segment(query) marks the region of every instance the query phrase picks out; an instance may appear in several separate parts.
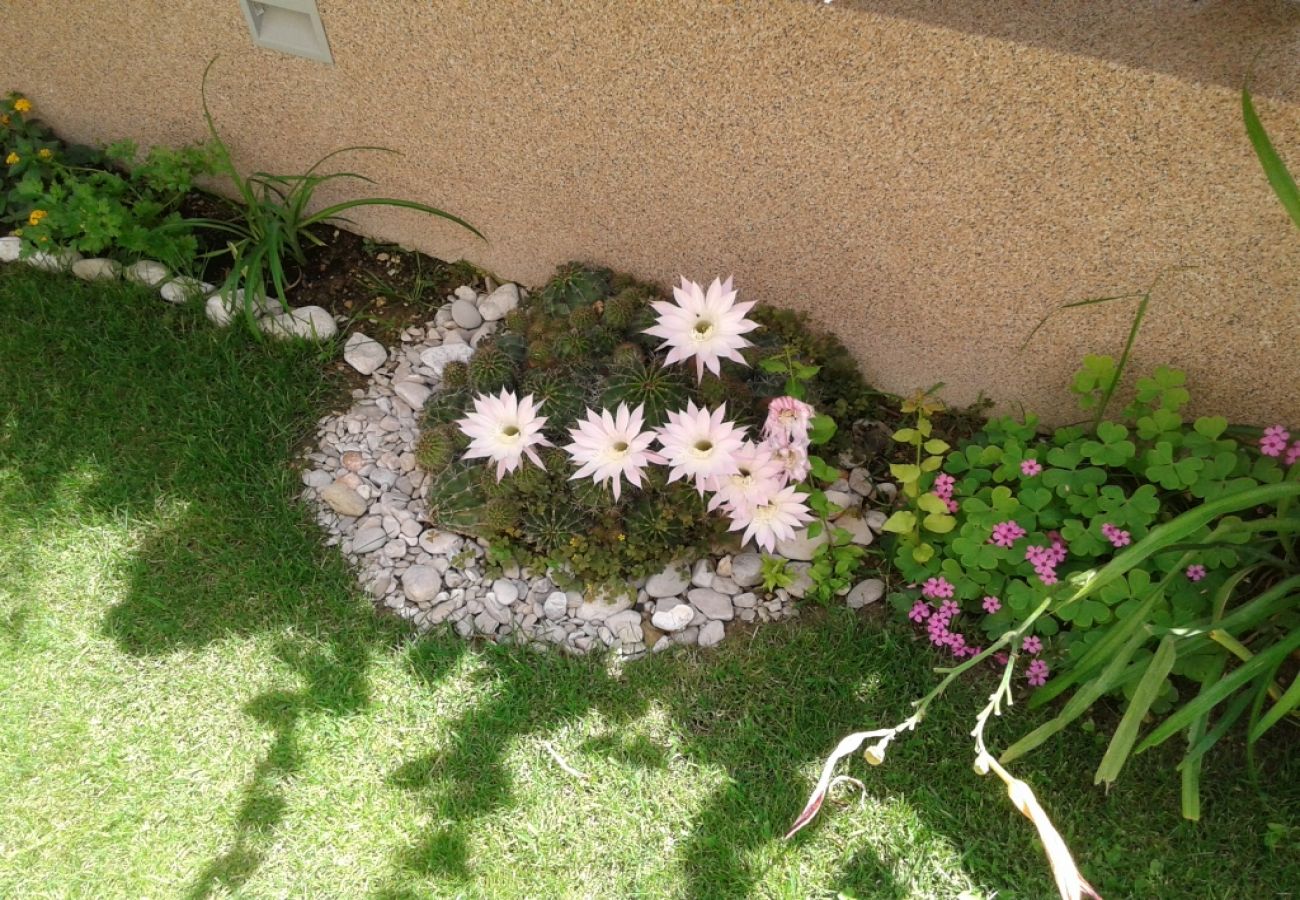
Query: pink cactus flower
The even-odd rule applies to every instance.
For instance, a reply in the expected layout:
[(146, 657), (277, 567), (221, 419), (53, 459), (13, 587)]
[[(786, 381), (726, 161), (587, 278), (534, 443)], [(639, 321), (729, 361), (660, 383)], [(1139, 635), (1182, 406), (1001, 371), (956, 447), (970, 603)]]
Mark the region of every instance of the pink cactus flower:
[(1028, 477), (1036, 476), (1042, 472), (1042, 465), (1036, 459), (1030, 458), (1023, 460), (1020, 464), (1020, 470), (1023, 476)]

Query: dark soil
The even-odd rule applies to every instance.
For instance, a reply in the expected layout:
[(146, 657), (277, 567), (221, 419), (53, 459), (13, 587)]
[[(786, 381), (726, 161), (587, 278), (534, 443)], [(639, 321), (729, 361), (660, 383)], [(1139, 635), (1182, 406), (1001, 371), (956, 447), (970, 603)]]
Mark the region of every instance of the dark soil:
[[(481, 290), (485, 273), (467, 262), (448, 263), (419, 252), (371, 240), (338, 227), (324, 226), (312, 230), (322, 244), (307, 248), (307, 264), (301, 268), (289, 261), (288, 275), (292, 284), (286, 295), (292, 307), (315, 305), (348, 318), (381, 343), (396, 343), (403, 328), (429, 320), (454, 288), (467, 283)], [(230, 221), (239, 217), (239, 207), (221, 197), (196, 191), (187, 197), (181, 211), (187, 217)], [(210, 254), (203, 278), (218, 284), (228, 275), (231, 261), (220, 234), (209, 229), (198, 231), (202, 253)]]

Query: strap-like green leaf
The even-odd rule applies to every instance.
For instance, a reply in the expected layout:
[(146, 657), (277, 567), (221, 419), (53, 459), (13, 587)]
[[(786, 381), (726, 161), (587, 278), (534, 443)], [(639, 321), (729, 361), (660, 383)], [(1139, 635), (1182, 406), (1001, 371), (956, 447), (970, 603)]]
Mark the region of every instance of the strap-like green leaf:
[(1146, 737), (1138, 747), (1136, 752), (1142, 752), (1161, 743), (1190, 724), (1194, 719), (1261, 675), (1267, 676), (1277, 664), (1300, 645), (1300, 629), (1256, 655), (1171, 715)]
[(1247, 134), (1263, 168), (1270, 185), (1296, 226), (1300, 228), (1300, 191), (1282, 159), (1276, 151), (1257, 114), (1248, 87), (1242, 87), (1242, 110)]
[(1116, 780), (1131, 751), (1144, 718), (1158, 694), (1176, 659), (1176, 637), (1167, 636), (1161, 640), (1156, 652), (1150, 661), (1117, 728), (1095, 775), (1094, 784), (1111, 784)]
[(1297, 675), (1288, 689), (1261, 718), (1251, 730), (1248, 736), (1249, 742), (1254, 743), (1275, 724), (1292, 711), (1300, 704), (1300, 675)]

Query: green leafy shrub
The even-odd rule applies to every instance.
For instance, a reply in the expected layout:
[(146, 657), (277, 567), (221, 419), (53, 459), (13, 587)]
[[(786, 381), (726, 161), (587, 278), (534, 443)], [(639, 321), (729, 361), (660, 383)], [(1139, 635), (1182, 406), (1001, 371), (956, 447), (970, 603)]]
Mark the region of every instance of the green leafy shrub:
[[(475, 393), (493, 393), (504, 388), (541, 400), (547, 438), (558, 447), (570, 441), (568, 430), (590, 409), (645, 406), (645, 427), (663, 426), (669, 413), (691, 402), (712, 408), (727, 403), (727, 416), (757, 434), (771, 398), (784, 394), (791, 378), (777, 377), (777, 361), (749, 367), (725, 360), (720, 376), (706, 374), (700, 383), (681, 367), (664, 367), (653, 352), (660, 340), (641, 333), (654, 322), (650, 302), (664, 297), (657, 289), (606, 270), (572, 263), (561, 267), (555, 278), (508, 316), (503, 330), (481, 344), (466, 368), (447, 379), (449, 389), (437, 393), (426, 406), (425, 429), (435, 435), (469, 409)], [(554, 448), (543, 451), (544, 468), (527, 464), (497, 481), (489, 467), (473, 466), (487, 475), (469, 487), (461, 474), (471, 466), (457, 460), (436, 471), (429, 490), (433, 521), (443, 527), (490, 538), (495, 558), (555, 569), (581, 587), (623, 586), (630, 578), (655, 572), (674, 559), (705, 552), (723, 533), (724, 521), (709, 513), (697, 489), (681, 480), (670, 484), (661, 466), (646, 470), (641, 489), (624, 491), (617, 501), (607, 486), (572, 477), (575, 467), (566, 453)], [(856, 563), (861, 548), (835, 548), (826, 551), (825, 591), (833, 593)], [(828, 396), (834, 391), (819, 365), (804, 365), (796, 387), (801, 394)], [(763, 355), (779, 361), (793, 359), (793, 349), (767, 336)], [(820, 415), (813, 424), (812, 443), (823, 444), (835, 433), (834, 423)], [(490, 523), (471, 511), (494, 497), (504, 501)], [(814, 510), (831, 512), (820, 491), (811, 492), (808, 503)], [(841, 473), (817, 457), (820, 474), (834, 480)], [(421, 463), (430, 467), (444, 457), (422, 452)], [(837, 348), (833, 338), (817, 337), (817, 347)]]
[(69, 247), (89, 256), (107, 256), (127, 263), (146, 257), (163, 261), (176, 270), (189, 271), (193, 267), (198, 247), (196, 238), (178, 210), (197, 177), (212, 170), (209, 148), (201, 145), (175, 150), (156, 146), (141, 158), (133, 142), (118, 142), (102, 150), (61, 143), (44, 125), (21, 110), (29, 101), (11, 94), (0, 108), (0, 153), (6, 162), (0, 188), (0, 220), (17, 228), (27, 252)]

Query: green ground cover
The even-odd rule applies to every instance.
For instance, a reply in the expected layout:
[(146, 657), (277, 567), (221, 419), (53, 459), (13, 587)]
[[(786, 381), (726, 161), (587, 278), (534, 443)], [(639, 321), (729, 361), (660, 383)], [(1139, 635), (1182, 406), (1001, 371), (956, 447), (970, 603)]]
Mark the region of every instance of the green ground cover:
[[(838, 608), (732, 637), (716, 650), (654, 657), (613, 673), (600, 661), (471, 644), (444, 634), (417, 640), (404, 626), (378, 618), (299, 504), (291, 458), (335, 396), (315, 350), (263, 346), (125, 285), (93, 286), (12, 266), (0, 272), (0, 897), (370, 896), (375, 897), (751, 896), (1046, 897), (1053, 893), (1039, 847), (997, 785), (970, 773), (969, 716), (993, 682), (962, 686), (878, 769), (848, 767), (866, 782), (866, 796), (845, 794), (794, 842), (780, 840), (832, 745), (849, 729), (896, 722), (931, 679), (932, 655), (905, 629)], [(1271, 897), (1300, 886), (1300, 766), (1283, 733), (1260, 753), (1270, 777), (1255, 788), (1228, 746), (1204, 775), (1204, 823), (1180, 820), (1173, 748), (1139, 757), (1108, 797), (1090, 783), (1103, 747), (1086, 730), (1072, 729), (1016, 768), (1038, 791), (1090, 877), (1107, 897)], [(1031, 719), (1020, 712), (992, 737), (1023, 733)], [(587, 777), (567, 774), (552, 753)]]

